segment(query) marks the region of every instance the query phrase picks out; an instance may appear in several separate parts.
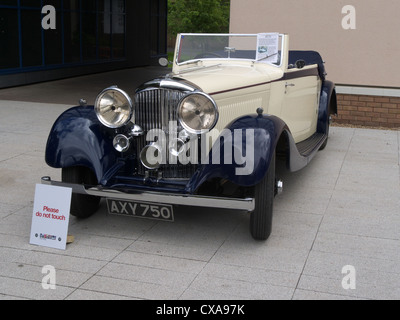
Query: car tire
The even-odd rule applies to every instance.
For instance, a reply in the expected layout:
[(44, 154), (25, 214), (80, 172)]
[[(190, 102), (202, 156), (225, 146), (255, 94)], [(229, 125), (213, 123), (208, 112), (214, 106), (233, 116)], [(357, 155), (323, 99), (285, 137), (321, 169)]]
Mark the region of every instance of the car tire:
[(274, 153), (267, 173), (262, 181), (255, 187), (254, 191), (255, 205), (255, 209), (250, 215), (250, 232), (252, 236), (255, 240), (267, 240), (271, 234), (272, 228), (273, 208), (273, 204), (275, 193), (275, 153)]
[[(332, 120), (331, 116), (331, 112), (330, 114), (329, 112), (326, 125), (326, 136), (327, 136), (325, 141), (321, 146), (319, 150), (320, 151), (324, 150), (326, 147), (328, 143), (329, 137), (330, 125)], [(330, 111), (330, 108), (329, 109)]]
[(329, 137), (327, 137), (325, 141), (321, 146), (319, 150), (319, 151), (323, 151), (326, 147), (327, 146)]
[(330, 115), (327, 121), (326, 136), (327, 136), (325, 141), (324, 142), (321, 146), (319, 150), (320, 151), (324, 150), (326, 147), (328, 143), (329, 138), (330, 124)]
[[(99, 206), (100, 201), (99, 197), (92, 196), (79, 194), (72, 194), (70, 214), (73, 216), (83, 219), (87, 218), (93, 215), (97, 210)], [(97, 180), (93, 172), (89, 169), (85, 167), (72, 167), (68, 168), (62, 168), (62, 181), (66, 183), (78, 184), (97, 185)]]

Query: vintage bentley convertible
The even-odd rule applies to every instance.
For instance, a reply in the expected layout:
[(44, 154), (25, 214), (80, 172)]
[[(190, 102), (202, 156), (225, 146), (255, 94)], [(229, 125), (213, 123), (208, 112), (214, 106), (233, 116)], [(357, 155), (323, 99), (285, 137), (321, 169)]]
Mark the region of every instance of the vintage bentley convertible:
[(271, 232), (274, 196), (282, 190), (282, 183), (275, 175), (275, 160), (284, 158), (289, 171), (301, 170), (327, 144), (331, 114), (337, 113), (335, 85), (327, 80), (323, 61), (316, 51), (289, 51), (289, 35), (275, 33), (258, 34), (179, 34), (171, 73), (143, 84), (130, 96), (118, 86), (112, 86), (99, 93), (94, 106), (81, 105), (67, 111), (58, 118), (49, 135), (45, 158), (49, 166), (62, 169), (62, 181), (54, 181), (49, 177), (42, 177), (42, 183), (73, 188), (71, 214), (80, 218), (90, 217), (98, 208), (100, 199), (105, 197), (109, 213), (170, 221), (174, 221), (174, 206), (178, 205), (239, 210), (249, 212), (250, 232), (254, 239), (266, 240)]

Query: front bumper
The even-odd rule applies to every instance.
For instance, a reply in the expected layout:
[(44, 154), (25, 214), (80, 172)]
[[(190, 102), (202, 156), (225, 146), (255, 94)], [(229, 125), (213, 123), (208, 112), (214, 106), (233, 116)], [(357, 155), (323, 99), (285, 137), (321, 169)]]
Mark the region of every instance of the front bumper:
[(161, 204), (190, 206), (227, 209), (251, 212), (255, 210), (255, 200), (252, 198), (241, 199), (233, 198), (224, 198), (205, 196), (172, 194), (156, 192), (143, 192), (135, 191), (131, 193), (122, 192), (117, 190), (106, 189), (102, 189), (98, 187), (89, 187), (78, 184), (72, 184), (54, 181), (49, 177), (43, 177), (41, 180), (42, 184), (61, 187), (71, 188), (73, 193), (108, 198), (119, 200), (144, 202), (161, 203)]

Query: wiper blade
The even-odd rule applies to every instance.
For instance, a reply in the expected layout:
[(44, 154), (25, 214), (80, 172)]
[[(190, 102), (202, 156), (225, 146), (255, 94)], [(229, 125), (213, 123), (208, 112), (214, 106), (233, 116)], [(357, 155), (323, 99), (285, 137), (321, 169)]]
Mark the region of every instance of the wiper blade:
[(196, 64), (202, 60), (198, 59), (196, 60), (191, 60), (178, 64), (179, 66), (191, 64)]
[(175, 74), (181, 75), (179, 74), (182, 74), (189, 73), (194, 71), (207, 69), (221, 66), (221, 64), (215, 64), (217, 65), (204, 66), (194, 67), (182, 70)]
[(276, 55), (278, 55), (278, 53), (273, 53), (275, 54), (268, 55), (265, 57), (261, 59), (255, 61), (261, 61), (272, 57)]

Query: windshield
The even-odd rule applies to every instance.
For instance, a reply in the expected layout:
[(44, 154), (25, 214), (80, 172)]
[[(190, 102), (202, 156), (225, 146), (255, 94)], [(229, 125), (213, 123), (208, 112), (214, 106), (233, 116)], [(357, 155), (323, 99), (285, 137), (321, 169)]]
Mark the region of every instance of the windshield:
[(265, 33), (261, 34), (181, 34), (179, 40), (176, 64), (180, 65), (187, 64), (200, 60), (209, 59), (242, 59), (262, 62), (277, 65), (281, 65), (281, 57), (282, 35), (275, 33)]

